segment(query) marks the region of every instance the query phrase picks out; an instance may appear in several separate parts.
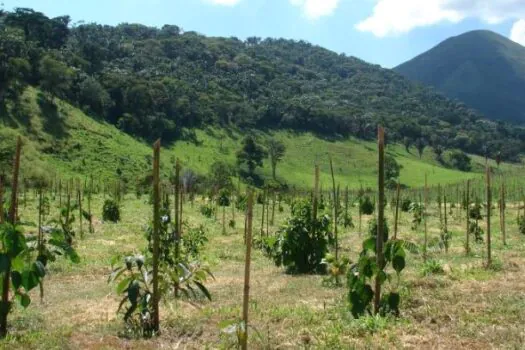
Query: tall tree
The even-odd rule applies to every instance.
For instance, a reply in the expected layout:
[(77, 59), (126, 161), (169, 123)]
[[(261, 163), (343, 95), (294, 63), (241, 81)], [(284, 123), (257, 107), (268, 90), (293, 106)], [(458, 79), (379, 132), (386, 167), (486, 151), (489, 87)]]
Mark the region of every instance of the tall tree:
[(253, 177), (256, 167), (262, 167), (263, 163), (263, 159), (266, 157), (266, 151), (261, 146), (257, 144), (253, 136), (246, 136), (243, 141), (241, 149), (237, 153), (237, 162), (238, 166), (246, 165), (248, 169), (248, 175)]
[(73, 75), (73, 71), (64, 63), (55, 59), (47, 54), (41, 59), (39, 72), (41, 77), (41, 87), (50, 94), (52, 98), (60, 96), (69, 89)]
[(267, 149), (268, 147), (268, 152), (272, 168), (272, 176), (275, 181), (276, 179), (276, 169), (277, 163), (281, 161), (284, 156), (286, 149), (284, 144), (280, 141), (273, 138), (268, 141)]

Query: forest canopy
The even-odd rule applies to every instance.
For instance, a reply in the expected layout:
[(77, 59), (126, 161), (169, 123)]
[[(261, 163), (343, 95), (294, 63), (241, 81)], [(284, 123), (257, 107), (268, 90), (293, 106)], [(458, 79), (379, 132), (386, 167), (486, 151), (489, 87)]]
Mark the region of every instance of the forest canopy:
[(388, 142), (402, 142), (408, 147), (423, 142), (428, 146), (452, 149), (494, 157), (499, 154), (503, 160), (516, 161), (525, 141), (525, 132), (523, 128), (488, 120), (462, 103), (448, 99), (429, 88), (411, 82), (395, 72), (343, 54), (338, 54), (303, 41), (251, 37), (246, 39), (207, 37), (171, 24), (158, 28), (126, 23), (111, 27), (93, 23), (72, 25), (69, 16), (51, 18), (30, 9), (19, 8), (11, 12), (0, 12), (0, 105), (16, 100), (26, 85), (38, 86), (51, 98), (61, 98), (81, 108), (92, 116), (105, 120), (133, 136), (148, 140), (160, 137), (167, 141), (182, 137), (182, 130), (213, 125), (226, 127), (269, 129), (275, 128), (314, 132), (323, 136), (357, 137), (363, 139), (374, 139), (376, 125), (381, 122), (387, 129)]

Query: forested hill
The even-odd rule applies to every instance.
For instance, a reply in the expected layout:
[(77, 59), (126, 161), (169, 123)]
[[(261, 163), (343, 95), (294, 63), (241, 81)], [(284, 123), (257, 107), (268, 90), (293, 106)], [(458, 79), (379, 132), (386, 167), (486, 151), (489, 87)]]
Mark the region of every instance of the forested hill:
[(450, 38), (430, 50), (393, 69), (409, 78), (434, 87), (452, 98), (457, 98), (484, 113), (487, 117), (521, 123), (525, 123), (525, 99), (522, 94), (525, 89), (525, 47), (499, 34), (485, 30), (475, 30)]
[(105, 119), (130, 134), (145, 139), (161, 138), (168, 140), (184, 137), (182, 130), (213, 124), (246, 128), (280, 128), (311, 131), (330, 136), (338, 135), (372, 139), (375, 134), (375, 125), (380, 122), (386, 126), (389, 141), (402, 141), (406, 144), (426, 144), (436, 148), (459, 148), (468, 152), (493, 156), (500, 153), (503, 159), (515, 160), (522, 149), (525, 133), (523, 129), (485, 120), (464, 105), (409, 81), (395, 72), (300, 41), (252, 38), (242, 41), (236, 38), (211, 38), (192, 32), (184, 32), (177, 26), (167, 25), (160, 29), (134, 24), (123, 24), (116, 27), (88, 24), (71, 27), (69, 17), (48, 18), (43, 14), (26, 9), (18, 9), (11, 13), (5, 12), (0, 15), (0, 76), (0, 102), (15, 100), (26, 84), (38, 85), (52, 97), (58, 96), (79, 107), (93, 116)]

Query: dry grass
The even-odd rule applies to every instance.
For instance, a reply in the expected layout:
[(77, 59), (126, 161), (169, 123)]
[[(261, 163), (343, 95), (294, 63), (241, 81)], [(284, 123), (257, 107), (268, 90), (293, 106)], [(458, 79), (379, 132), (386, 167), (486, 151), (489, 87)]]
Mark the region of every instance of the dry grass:
[[(521, 348), (525, 341), (523, 325), (525, 319), (524, 238), (518, 234), (513, 214), (508, 214), (508, 247), (502, 247), (498, 233), (499, 223), (494, 215), (494, 255), (501, 266), (499, 271), (482, 269), (484, 246), (473, 244), (472, 256), (466, 257), (463, 251), (463, 221), (451, 216), (452, 246), (449, 253), (434, 253), (432, 258), (440, 260), (445, 267), (445, 274), (422, 277), (421, 270), (423, 263), (420, 256), (410, 255), (402, 280), (402, 316), (399, 320), (367, 318), (353, 321), (345, 309), (346, 288), (328, 288), (322, 286), (322, 275), (288, 276), (256, 249), (253, 256), (250, 315), (255, 330), (251, 331), (250, 344), (252, 349), (342, 348), (376, 349), (395, 348), (424, 349), (466, 349)], [(237, 229), (223, 237), (220, 222), (201, 217), (198, 204), (184, 207), (185, 217), (192, 225), (203, 224), (208, 228), (209, 241), (204, 255), (216, 278), (208, 284), (214, 301), (202, 303), (199, 308), (171, 301), (162, 305), (162, 335), (152, 340), (128, 339), (121, 336), (123, 329), (122, 321), (115, 313), (118, 302), (114, 287), (106, 283), (113, 254), (140, 251), (145, 245), (143, 229), (151, 213), (146, 202), (130, 197), (124, 202), (123, 223), (115, 225), (96, 222), (96, 234), (77, 241), (77, 249), (83, 260), (77, 267), (63, 260), (54, 264), (46, 281), (46, 297), (44, 305), (39, 303), (37, 293), (33, 294), (33, 304), (26, 310), (16, 309), (11, 318), (11, 336), (0, 344), (1, 349), (185, 349), (226, 348), (229, 344), (220, 331), (220, 322), (239, 319), (242, 296), (244, 247), (242, 243), (242, 218), (237, 214)], [(363, 237), (358, 237), (357, 228), (341, 233), (343, 252), (355, 260)], [(421, 243), (423, 235), (410, 229), (411, 214), (401, 213), (400, 237)], [(32, 202), (20, 211), (23, 216), (31, 219), (36, 215)], [(437, 216), (435, 212), (429, 222), (429, 236), (436, 236)], [(255, 234), (259, 233), (260, 207), (255, 214)], [(277, 223), (284, 222), (287, 212), (277, 215)], [(92, 207), (101, 208), (102, 198), (98, 198)], [(364, 217), (363, 231), (366, 231), (368, 217)]]

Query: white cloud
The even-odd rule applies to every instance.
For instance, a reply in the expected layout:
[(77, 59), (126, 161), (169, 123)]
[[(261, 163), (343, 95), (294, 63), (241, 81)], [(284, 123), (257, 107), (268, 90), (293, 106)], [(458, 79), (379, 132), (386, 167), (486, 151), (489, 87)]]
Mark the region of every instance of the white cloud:
[(234, 6), (241, 2), (243, 0), (205, 0), (208, 2), (217, 5), (230, 6)]
[(522, 19), (515, 22), (512, 27), (510, 35), (510, 39), (524, 46), (525, 46), (525, 20), (523, 19)]
[(370, 32), (379, 37), (406, 33), (418, 27), (430, 26), (443, 22), (457, 23), (467, 18), (476, 18), (490, 24), (496, 24), (508, 20), (525, 18), (525, 0), (520, 0), (374, 0), (376, 3), (371, 16), (360, 22), (356, 26), (357, 30)]
[(319, 18), (325, 16), (331, 15), (339, 5), (340, 0), (290, 0), (291, 4), (295, 6), (301, 7), (303, 14), (308, 18), (314, 20)]

